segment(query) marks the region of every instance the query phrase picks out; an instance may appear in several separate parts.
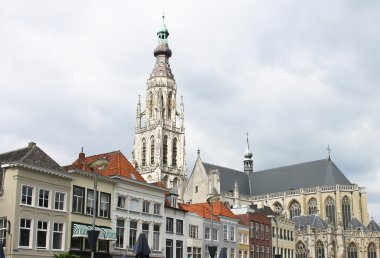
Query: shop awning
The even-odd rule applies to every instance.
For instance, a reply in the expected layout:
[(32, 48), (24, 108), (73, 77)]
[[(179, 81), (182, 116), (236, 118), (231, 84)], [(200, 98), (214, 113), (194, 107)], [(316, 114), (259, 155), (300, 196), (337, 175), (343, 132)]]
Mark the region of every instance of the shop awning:
[(108, 240), (116, 241), (117, 240), (116, 236), (116, 232), (113, 230), (109, 228), (102, 228), (102, 229), (105, 233), (105, 239)]
[[(113, 230), (109, 228), (101, 227), (97, 227), (96, 225), (95, 230), (100, 231), (99, 236), (98, 238), (102, 240), (109, 240), (116, 241), (116, 232)], [(74, 223), (73, 228), (73, 233), (72, 237), (88, 237), (87, 231), (92, 230), (92, 227), (87, 225), (79, 224)]]
[(91, 229), (87, 226), (82, 224), (74, 224), (73, 227), (73, 233), (72, 237), (85, 237), (89, 236), (87, 235), (87, 231)]

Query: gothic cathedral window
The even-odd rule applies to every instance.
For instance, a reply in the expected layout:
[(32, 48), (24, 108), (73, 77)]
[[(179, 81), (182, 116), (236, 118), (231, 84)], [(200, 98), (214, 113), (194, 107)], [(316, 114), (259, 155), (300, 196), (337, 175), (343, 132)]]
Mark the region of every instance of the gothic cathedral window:
[(146, 166), (146, 142), (144, 138), (142, 141), (142, 161), (141, 163), (143, 167)]
[(177, 139), (175, 138), (173, 139), (172, 152), (172, 166), (175, 167), (177, 166)]
[(348, 247), (348, 251), (347, 249), (348, 254), (348, 258), (355, 258), (359, 257), (357, 255), (357, 249), (355, 244), (353, 243), (351, 243)]
[(281, 214), (283, 212), (283, 208), (281, 204), (278, 202), (277, 201), (274, 205), (274, 212), (277, 214)]
[(172, 95), (170, 92), (168, 96), (167, 107), (167, 119), (171, 119), (172, 103)]
[(370, 243), (368, 247), (368, 258), (376, 258), (376, 247), (374, 243)]
[(325, 258), (324, 247), (321, 241), (318, 241), (317, 243), (315, 253), (316, 251), (316, 258)]
[(307, 251), (305, 246), (302, 242), (298, 242), (300, 243), (297, 243), (296, 248), (296, 258), (307, 258)]
[(346, 196), (345, 195), (342, 201), (342, 205), (343, 221), (343, 226), (345, 230), (348, 226), (350, 222), (351, 218), (351, 214), (350, 201), (348, 197)]
[(309, 201), (308, 205), (309, 209), (309, 215), (316, 214), (318, 213), (317, 200), (315, 198), (311, 198)]
[(168, 136), (166, 135), (164, 136), (163, 145), (163, 165), (167, 165), (168, 151)]
[(155, 147), (154, 136), (152, 136), (150, 140), (150, 164), (153, 165), (154, 163), (154, 159), (155, 151), (154, 153), (155, 148), (153, 147)]
[(334, 200), (330, 197), (329, 196), (326, 200), (326, 215), (328, 219), (328, 222), (335, 226), (335, 204)]
[(153, 108), (154, 104), (153, 103), (153, 97), (152, 93), (149, 93), (149, 104), (148, 102), (149, 107), (148, 105), (149, 111), (149, 117), (152, 118), (153, 118)]
[(299, 203), (295, 200), (293, 200), (290, 204), (289, 208), (290, 210), (290, 218), (292, 218), (296, 216), (300, 216), (301, 212), (301, 207)]

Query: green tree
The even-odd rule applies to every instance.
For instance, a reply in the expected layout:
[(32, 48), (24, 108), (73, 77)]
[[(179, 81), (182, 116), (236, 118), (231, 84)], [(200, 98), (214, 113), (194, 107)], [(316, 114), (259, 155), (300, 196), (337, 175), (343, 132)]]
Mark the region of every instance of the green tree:
[(54, 254), (54, 258), (80, 258), (80, 257), (73, 254), (69, 252), (65, 252), (58, 254)]

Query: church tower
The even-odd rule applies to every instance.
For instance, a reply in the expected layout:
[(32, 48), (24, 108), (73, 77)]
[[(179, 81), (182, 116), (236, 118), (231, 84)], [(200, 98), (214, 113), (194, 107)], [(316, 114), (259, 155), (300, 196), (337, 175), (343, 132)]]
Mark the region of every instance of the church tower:
[(132, 156), (134, 164), (136, 168), (148, 183), (153, 183), (162, 181), (167, 188), (177, 188), (181, 199), (186, 178), (185, 143), (184, 109), (183, 100), (182, 95), (181, 97), (178, 110), (176, 97), (177, 89), (176, 82), (168, 61), (172, 54), (168, 44), (168, 39), (169, 33), (164, 21), (163, 15), (163, 23), (157, 34), (158, 38), (158, 45), (153, 52), (156, 60), (153, 70), (147, 82), (145, 106), (143, 111), (139, 96), (137, 107), (135, 134)]

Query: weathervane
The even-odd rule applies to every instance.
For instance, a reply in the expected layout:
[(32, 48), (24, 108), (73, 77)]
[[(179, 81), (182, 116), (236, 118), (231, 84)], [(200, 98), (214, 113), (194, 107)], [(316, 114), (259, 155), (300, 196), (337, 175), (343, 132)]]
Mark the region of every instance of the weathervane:
[(331, 160), (330, 153), (331, 155), (331, 149), (329, 145), (327, 146), (328, 156), (328, 160)]

